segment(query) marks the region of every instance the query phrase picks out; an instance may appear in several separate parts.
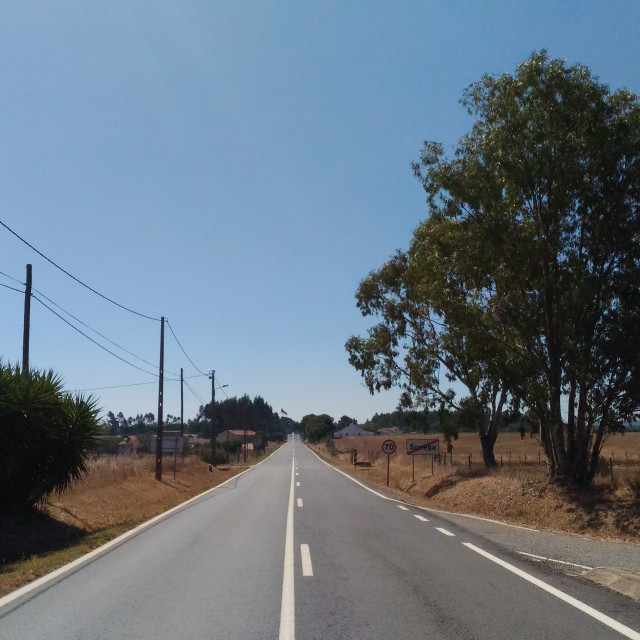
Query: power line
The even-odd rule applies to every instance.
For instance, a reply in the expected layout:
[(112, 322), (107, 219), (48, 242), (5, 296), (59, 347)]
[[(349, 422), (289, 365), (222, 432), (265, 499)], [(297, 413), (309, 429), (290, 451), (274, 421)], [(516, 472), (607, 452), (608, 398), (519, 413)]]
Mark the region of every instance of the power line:
[(8, 285), (1, 283), (0, 282), (0, 286), (2, 286), (11, 290), (15, 291), (19, 293), (24, 294), (24, 291)]
[(141, 371), (149, 375), (153, 375), (154, 377), (158, 377), (158, 374), (150, 372), (130, 362), (108, 349), (79, 329), (55, 311), (36, 296), (32, 294), (32, 297), (60, 319), (97, 346), (118, 359), (132, 367)]
[(199, 369), (194, 363), (186, 352), (182, 346), (175, 333), (171, 325), (167, 319), (166, 321), (167, 325), (168, 325), (172, 335), (185, 356), (192, 365), (198, 372), (204, 376), (208, 375)]
[[(152, 367), (157, 366), (153, 363), (148, 361), (125, 348), (118, 344), (84, 322), (62, 307), (60, 305), (37, 289), (33, 288), (33, 291), (35, 291), (64, 313), (111, 344), (146, 364)], [(170, 371), (166, 371), (174, 376), (179, 374)]]
[(159, 322), (161, 318), (156, 318), (136, 311), (125, 306), (102, 294), (74, 276), (45, 255), (14, 231), (0, 219), (0, 225), (7, 229), (7, 230), (48, 262), (72, 279), (95, 294), (118, 307), (141, 317)]
[(206, 403), (189, 384), (185, 381), (184, 383), (185, 385), (195, 398), (199, 401), (202, 406), (206, 405)]
[(0, 275), (1, 275), (10, 279), (20, 284), (24, 284), (22, 281), (5, 273), (0, 271)]

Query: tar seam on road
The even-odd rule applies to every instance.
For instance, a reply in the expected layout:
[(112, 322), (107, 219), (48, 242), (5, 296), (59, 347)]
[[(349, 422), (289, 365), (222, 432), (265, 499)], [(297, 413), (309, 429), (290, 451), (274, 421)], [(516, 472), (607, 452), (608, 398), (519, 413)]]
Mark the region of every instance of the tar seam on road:
[(632, 640), (640, 640), (640, 633), (639, 633), (604, 614), (544, 582), (474, 545), (470, 543), (463, 543), (463, 545), (536, 586), (601, 622), (612, 629)]
[(517, 553), (537, 560), (550, 562), (582, 568), (582, 569), (589, 570), (593, 569), (593, 567), (587, 566), (565, 561), (549, 558), (542, 556), (524, 552), (518, 551)]
[(281, 613), (280, 617), (279, 640), (295, 640), (295, 584), (294, 561), (294, 488), (295, 458), (292, 457), (291, 480), (287, 516), (285, 542), (284, 566), (282, 590)]

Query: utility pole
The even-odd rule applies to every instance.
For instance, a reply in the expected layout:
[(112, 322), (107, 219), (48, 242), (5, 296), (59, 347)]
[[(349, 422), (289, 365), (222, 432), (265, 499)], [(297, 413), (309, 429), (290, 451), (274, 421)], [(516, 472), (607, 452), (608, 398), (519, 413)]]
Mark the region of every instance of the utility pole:
[(163, 415), (163, 389), (164, 367), (164, 315), (161, 319), (160, 359), (159, 372), (158, 418), (157, 428), (156, 449), (156, 460), (155, 477), (159, 482), (162, 478), (162, 462), (163, 446), (162, 437)]
[(180, 382), (181, 384), (180, 388), (181, 392), (181, 414), (180, 418), (181, 426), (181, 437), (184, 438), (184, 429), (183, 410), (184, 412), (183, 389), (184, 379), (183, 372), (183, 368), (181, 368), (180, 373)]
[(22, 372), (26, 374), (29, 370), (29, 352), (30, 330), (30, 306), (32, 283), (32, 264), (26, 264), (26, 282), (25, 291), (24, 314), (23, 343)]
[(212, 380), (211, 395), (211, 464), (215, 464), (215, 433), (214, 422), (215, 400), (215, 370), (212, 370), (211, 375), (208, 377)]

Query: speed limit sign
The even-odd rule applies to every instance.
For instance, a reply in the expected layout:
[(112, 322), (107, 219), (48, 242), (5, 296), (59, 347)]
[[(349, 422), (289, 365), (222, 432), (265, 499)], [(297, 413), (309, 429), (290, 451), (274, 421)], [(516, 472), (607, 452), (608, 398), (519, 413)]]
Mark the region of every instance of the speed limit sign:
[(385, 454), (390, 455), (396, 452), (396, 445), (394, 441), (389, 439), (382, 441), (382, 450)]

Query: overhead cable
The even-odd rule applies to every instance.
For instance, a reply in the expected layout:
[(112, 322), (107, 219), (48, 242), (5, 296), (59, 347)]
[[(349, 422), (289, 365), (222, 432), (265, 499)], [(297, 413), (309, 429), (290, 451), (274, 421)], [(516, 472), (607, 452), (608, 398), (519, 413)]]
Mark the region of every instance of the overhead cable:
[(139, 312), (125, 306), (102, 294), (74, 276), (62, 267), (49, 258), (14, 231), (0, 219), (0, 225), (7, 229), (7, 230), (48, 262), (72, 279), (95, 294), (118, 307), (136, 315), (141, 317), (159, 322), (160, 318), (153, 317)]
[[(37, 289), (33, 288), (33, 290), (63, 312), (73, 319), (111, 344), (139, 360), (144, 363), (153, 367), (155, 366), (155, 364), (146, 360), (118, 344), (84, 322), (62, 307), (60, 305)], [(177, 375), (179, 374), (166, 370), (164, 370), (173, 375)]]
[(11, 290), (15, 291), (19, 293), (24, 294), (24, 291), (11, 286), (6, 284), (0, 283), (0, 286), (2, 286)]
[(93, 343), (108, 353), (125, 363), (134, 368), (144, 372), (144, 373), (158, 377), (157, 373), (150, 372), (130, 362), (108, 349), (79, 329), (55, 311), (35, 295), (31, 296), (60, 319), (86, 338)]
[(168, 325), (171, 332), (178, 345), (187, 359), (198, 372), (203, 375), (208, 375), (199, 369), (191, 359), (182, 346), (175, 333), (171, 325), (166, 318), (166, 324)]

